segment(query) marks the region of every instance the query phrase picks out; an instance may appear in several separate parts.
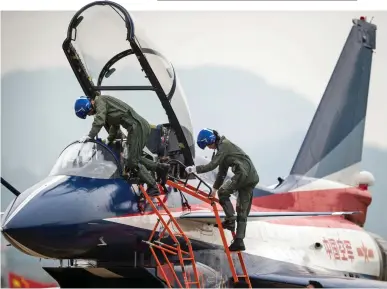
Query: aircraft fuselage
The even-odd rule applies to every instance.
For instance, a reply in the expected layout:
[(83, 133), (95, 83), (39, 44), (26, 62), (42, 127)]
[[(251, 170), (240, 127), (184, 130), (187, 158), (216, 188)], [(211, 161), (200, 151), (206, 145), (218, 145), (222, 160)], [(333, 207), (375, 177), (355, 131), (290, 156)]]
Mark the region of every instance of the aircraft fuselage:
[[(155, 266), (148, 247), (142, 240), (147, 240), (156, 222), (157, 216), (147, 211), (142, 215), (138, 209), (138, 198), (134, 187), (122, 179), (95, 179), (91, 178), (59, 175), (49, 177), (22, 193), (4, 214), (3, 225), (3, 234), (10, 243), (24, 252), (37, 257), (59, 259), (92, 259), (101, 262), (123, 262), (128, 265)], [(252, 274), (268, 270), (287, 272), (291, 271), (342, 276), (351, 274), (360, 277), (378, 279), (382, 270), (382, 257), (378, 245), (370, 235), (358, 226), (340, 216), (328, 217), (296, 218), (262, 221), (249, 221), (246, 236), (245, 262)], [(218, 229), (203, 222), (181, 219), (179, 223), (187, 236), (191, 239), (197, 261), (219, 271), (227, 271), (228, 267)], [(180, 193), (172, 191), (168, 194), (167, 204), (177, 217), (182, 214)], [(264, 197), (278, 200), (295, 197), (294, 193), (283, 193)], [(208, 211), (208, 205), (191, 202), (193, 212)], [(306, 192), (304, 196), (313, 202), (313, 197)], [(231, 242), (231, 234), (226, 232), (227, 239)], [(252, 210), (264, 210), (261, 206)], [(166, 238), (165, 243), (171, 243), (170, 239)], [(284, 200), (277, 203), (284, 205)]]

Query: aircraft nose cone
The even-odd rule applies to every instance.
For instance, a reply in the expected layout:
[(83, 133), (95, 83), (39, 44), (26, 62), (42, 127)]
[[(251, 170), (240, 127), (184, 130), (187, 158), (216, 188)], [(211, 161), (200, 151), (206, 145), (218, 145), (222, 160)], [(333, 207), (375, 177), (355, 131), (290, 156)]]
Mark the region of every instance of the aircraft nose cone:
[(66, 176), (50, 176), (31, 187), (18, 196), (15, 200), (9, 207), (4, 214), (2, 220), (1, 232), (4, 238), (15, 247), (27, 254), (40, 257), (46, 257), (43, 255), (30, 248), (36, 247), (35, 244), (42, 244), (44, 237), (44, 228), (50, 218), (45, 208), (43, 202), (41, 202), (43, 196), (55, 188), (59, 188), (65, 184), (68, 179)]
[(97, 179), (74, 176), (57, 176), (48, 178), (19, 195), (16, 200), (3, 219), (2, 228), (2, 236), (15, 247), (28, 254), (42, 258), (70, 259), (71, 257), (83, 255), (93, 246), (97, 246), (101, 236), (99, 231), (106, 227), (103, 219), (115, 215), (118, 210), (112, 198), (118, 193), (120, 202), (126, 201), (129, 195), (127, 188), (123, 189), (113, 180)]

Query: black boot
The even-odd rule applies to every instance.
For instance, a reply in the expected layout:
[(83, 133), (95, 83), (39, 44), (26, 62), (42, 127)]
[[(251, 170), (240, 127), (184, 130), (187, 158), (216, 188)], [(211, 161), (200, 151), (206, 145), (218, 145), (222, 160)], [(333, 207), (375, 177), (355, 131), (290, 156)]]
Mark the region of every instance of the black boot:
[(147, 194), (151, 197), (155, 197), (160, 195), (160, 192), (158, 188), (156, 187), (151, 187), (147, 189)]
[[(227, 220), (226, 220), (222, 222), (222, 225), (223, 229), (226, 229), (233, 232), (235, 231), (235, 221)], [(216, 224), (213, 226), (218, 227), (218, 225)]]
[(243, 240), (244, 239), (238, 238), (237, 237), (229, 247), (229, 250), (232, 251), (243, 251), (245, 250), (245, 246)]
[(165, 184), (167, 180), (168, 172), (169, 174), (170, 165), (166, 163), (158, 163), (158, 165), (156, 171), (158, 178), (158, 182), (159, 180), (161, 184)]
[(168, 172), (170, 167), (170, 164), (164, 163), (160, 163), (158, 164), (159, 168), (160, 169), (164, 172)]

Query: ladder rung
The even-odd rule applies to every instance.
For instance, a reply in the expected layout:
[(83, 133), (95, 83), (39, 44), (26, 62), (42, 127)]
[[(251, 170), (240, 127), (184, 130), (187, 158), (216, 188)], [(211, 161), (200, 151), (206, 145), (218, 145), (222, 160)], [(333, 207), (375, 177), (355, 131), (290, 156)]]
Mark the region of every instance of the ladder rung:
[[(151, 246), (165, 251), (171, 254), (176, 255), (177, 255), (177, 252), (174, 252), (168, 249), (161, 246), (160, 246), (148, 241), (145, 241), (143, 240), (144, 243), (146, 243)], [(156, 240), (155, 242), (157, 242)]]
[[(184, 270), (185, 262), (191, 261), (193, 265), (193, 268), (196, 273), (195, 257), (194, 257), (190, 241), (169, 209), (166, 203), (160, 198), (163, 196), (157, 196), (153, 197), (148, 195), (147, 199), (154, 211), (160, 218), (155, 226), (154, 231), (156, 231), (157, 227), (161, 222), (166, 225), (159, 233), (161, 234), (158, 239), (151, 242), (144, 242), (151, 246), (151, 251), (159, 264), (158, 258), (154, 250), (156, 248), (162, 250), (163, 254), (170, 266), (168, 259), (165, 255), (166, 251), (174, 255), (179, 255), (180, 264)], [(245, 280), (249, 288), (252, 288), (248, 273), (246, 270), (243, 258), (242, 251), (229, 251), (223, 227), (219, 225), (219, 232), (222, 238), (222, 240), (232, 274), (235, 280), (241, 278)], [(186, 183), (169, 181), (169, 186), (173, 187), (181, 192), (184, 192), (205, 202), (212, 206), (214, 212), (218, 223), (220, 224), (221, 222), (216, 202), (220, 203), (219, 200), (207, 200), (207, 194), (199, 189), (200, 184), (203, 182), (199, 177), (200, 182), (199, 185), (196, 189), (190, 185)], [(231, 253), (237, 253), (243, 270), (244, 275), (237, 275), (233, 260)], [(184, 281), (186, 287), (190, 287), (189, 284), (196, 284), (199, 288), (202, 284), (196, 275), (195, 281), (188, 281), (186, 277)], [(173, 238), (174, 243), (170, 245), (160, 242), (161, 236), (169, 236)], [(187, 252), (181, 249), (182, 241), (180, 238), (184, 238), (186, 244), (189, 252)], [(147, 193), (141, 185), (140, 189), (146, 197)], [(172, 229), (173, 223), (178, 229), (176, 233)], [(156, 205), (159, 205), (163, 208), (161, 213)], [(235, 230), (232, 234), (233, 239), (236, 238)], [(182, 285), (178, 280), (180, 288)], [(178, 279), (176, 275), (173, 276)], [(157, 199), (154, 202), (153, 199)]]
[[(165, 246), (166, 248), (170, 248), (171, 250), (175, 250), (177, 251), (178, 250), (177, 246), (180, 244), (173, 244), (173, 246), (163, 243), (157, 240), (155, 240), (154, 243), (157, 243), (161, 245), (161, 246)], [(188, 254), (190, 253), (180, 249), (180, 251), (184, 254)]]
[(153, 242), (160, 244), (161, 245), (163, 245), (170, 248), (174, 250), (176, 250), (178, 249), (174, 247), (178, 245), (176, 243), (172, 245), (170, 245), (163, 243), (160, 241), (156, 240), (156, 241)]
[(177, 248), (173, 248), (173, 246), (168, 245), (157, 240), (153, 242), (160, 244), (162, 246), (164, 246), (170, 248), (174, 250), (177, 250)]

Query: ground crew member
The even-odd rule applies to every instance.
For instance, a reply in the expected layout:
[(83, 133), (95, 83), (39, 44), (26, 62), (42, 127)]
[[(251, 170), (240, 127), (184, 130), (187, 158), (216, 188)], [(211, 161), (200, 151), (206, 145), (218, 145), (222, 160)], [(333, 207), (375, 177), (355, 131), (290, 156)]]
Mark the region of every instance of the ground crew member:
[(94, 100), (83, 96), (76, 99), (74, 107), (75, 113), (80, 119), (85, 119), (87, 115), (94, 115), (94, 119), (91, 130), (87, 136), (82, 137), (79, 141), (84, 142), (90, 139), (94, 139), (106, 122), (110, 126), (109, 131), (109, 135), (107, 139), (108, 143), (112, 143), (116, 138), (117, 133), (120, 131), (120, 124), (128, 131), (127, 142), (127, 146), (126, 165), (128, 169), (138, 171), (138, 175), (148, 186), (148, 194), (154, 196), (160, 194), (155, 180), (151, 174), (144, 166), (153, 171), (160, 169), (165, 172), (169, 169), (169, 164), (156, 163), (142, 156), (142, 152), (146, 144), (151, 131), (150, 124), (131, 107), (127, 104), (119, 99), (108, 95), (97, 95)]
[[(220, 166), (212, 192), (213, 197), (218, 190), (219, 202), (226, 215), (225, 220), (222, 224), (223, 228), (231, 231), (235, 231), (235, 219), (237, 222), (236, 238), (233, 243), (229, 246), (229, 251), (242, 251), (246, 249), (243, 240), (245, 235), (247, 220), (252, 204), (253, 190), (259, 181), (259, 177), (255, 168), (248, 155), (241, 149), (223, 136), (220, 137), (215, 130), (204, 129), (199, 132), (197, 140), (197, 145), (202, 149), (208, 148), (217, 150), (209, 164), (200, 166), (191, 166), (186, 168), (186, 173), (191, 173), (195, 172), (199, 174), (211, 171)], [(230, 200), (230, 196), (235, 191), (239, 192), (236, 205), (237, 217), (235, 218), (233, 205)], [(229, 167), (231, 167), (234, 175), (229, 181), (224, 182)]]

